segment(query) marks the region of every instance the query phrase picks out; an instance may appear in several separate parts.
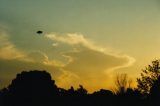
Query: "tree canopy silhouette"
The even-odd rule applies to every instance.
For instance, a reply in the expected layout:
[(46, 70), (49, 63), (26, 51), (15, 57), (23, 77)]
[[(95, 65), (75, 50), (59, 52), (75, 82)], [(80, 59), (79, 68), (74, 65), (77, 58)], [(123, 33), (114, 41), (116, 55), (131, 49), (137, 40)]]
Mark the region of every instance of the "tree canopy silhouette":
[[(52, 79), (49, 73), (45, 71), (41, 71), (33, 70), (35, 71), (31, 71), (27, 72), (25, 71), (19, 74), (18, 73), (16, 77), (13, 81), (12, 79), (12, 83), (9, 85), (8, 89), (13, 93), (19, 94), (27, 92), (26, 93), (27, 96), (29, 91), (30, 92), (32, 93), (32, 95), (34, 94), (38, 96), (43, 94), (44, 92), (44, 95), (43, 96), (47, 94), (58, 92), (56, 90), (57, 90), (57, 86), (55, 85), (55, 81), (53, 80)], [(55, 91), (56, 92), (52, 92), (54, 89)]]
[(159, 106), (159, 99), (156, 97), (160, 98), (160, 78), (159, 76), (157, 80), (155, 80), (151, 87), (149, 97), (148, 95), (146, 99), (137, 89), (134, 89), (130, 88), (130, 81), (127, 76), (126, 74), (122, 74), (116, 77), (117, 89), (117, 93), (113, 93), (113, 92), (109, 90), (101, 89), (98, 91), (89, 94), (85, 88), (81, 85), (76, 89), (74, 89), (71, 85), (71, 88), (67, 90), (63, 88), (58, 88), (56, 85), (54, 80), (52, 80), (51, 75), (47, 72), (45, 71), (34, 70), (30, 71), (24, 71), (18, 74), (17, 74), (16, 78), (12, 80), (11, 84), (6, 88), (0, 90), (0, 106), (144, 106), (144, 105), (148, 106), (152, 106), (153, 103), (154, 105), (155, 106)]
[(152, 64), (147, 66), (146, 68), (142, 70), (141, 77), (142, 78), (137, 78), (138, 85), (137, 86), (139, 91), (143, 93), (144, 94), (149, 94), (151, 88), (155, 82), (156, 81), (157, 81), (160, 76), (160, 60), (154, 60), (156, 61), (152, 61)]
[[(51, 79), (51, 77), (49, 73), (45, 71), (40, 71), (35, 70), (31, 71), (28, 71), (30, 72), (25, 71), (19, 74), (17, 74), (16, 78), (12, 80), (12, 82), (8, 87), (8, 94), (9, 94), (7, 98), (9, 98), (7, 102), (9, 102), (15, 105), (20, 104), (20, 105), (24, 105), (24, 103), (29, 105), (34, 103), (34, 104), (38, 105), (40, 100), (44, 102), (40, 102), (45, 104), (49, 102), (50, 102), (50, 100), (58, 95), (58, 89), (56, 85), (55, 86), (55, 81)], [(28, 104), (29, 103), (31, 104)]]

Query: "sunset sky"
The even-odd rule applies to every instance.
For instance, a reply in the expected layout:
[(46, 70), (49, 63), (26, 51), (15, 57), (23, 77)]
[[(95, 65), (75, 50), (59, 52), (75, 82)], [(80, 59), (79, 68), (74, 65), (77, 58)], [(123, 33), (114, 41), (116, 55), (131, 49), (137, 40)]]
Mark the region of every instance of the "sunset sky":
[[(115, 75), (123, 73), (127, 73), (129, 77), (135, 81), (140, 74), (141, 70), (151, 63), (151, 61), (160, 58), (160, 2), (157, 0), (0, 0), (0, 88), (6, 86), (10, 83), (11, 79), (15, 78), (16, 74), (25, 70), (46, 70), (51, 73), (52, 76), (56, 83), (59, 87), (68, 88), (72, 85), (76, 87), (81, 84), (91, 92), (101, 88), (110, 89), (113, 85)], [(42, 30), (44, 34), (36, 34), (37, 30)]]

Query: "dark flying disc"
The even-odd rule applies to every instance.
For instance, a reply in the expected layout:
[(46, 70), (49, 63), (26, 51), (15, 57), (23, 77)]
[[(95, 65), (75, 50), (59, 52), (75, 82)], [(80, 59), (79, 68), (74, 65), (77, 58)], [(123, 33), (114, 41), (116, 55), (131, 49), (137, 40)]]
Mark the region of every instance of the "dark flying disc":
[(42, 34), (44, 32), (42, 31), (37, 31), (37, 34)]

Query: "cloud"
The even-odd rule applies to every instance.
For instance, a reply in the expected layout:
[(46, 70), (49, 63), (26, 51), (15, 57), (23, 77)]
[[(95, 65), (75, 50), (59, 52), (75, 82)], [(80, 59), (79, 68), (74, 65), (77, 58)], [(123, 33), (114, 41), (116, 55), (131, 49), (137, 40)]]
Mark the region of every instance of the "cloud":
[(30, 61), (36, 63), (40, 63), (46, 65), (52, 66), (63, 67), (64, 65), (61, 61), (55, 60), (50, 60), (48, 56), (44, 53), (40, 51), (33, 51), (29, 53), (28, 53), (27, 57), (28, 57)]
[[(83, 57), (84, 61), (90, 61), (91, 62), (87, 62), (90, 63), (94, 61), (96, 62), (98, 61), (95, 59), (99, 59), (98, 63), (105, 64), (105, 66), (109, 68), (110, 68), (110, 72), (112, 69), (112, 71), (116, 70), (120, 68), (123, 68), (131, 66), (135, 61), (136, 60), (132, 57), (124, 54), (120, 54), (115, 51), (111, 50), (111, 48), (105, 48), (101, 46), (99, 46), (93, 43), (93, 41), (91, 41), (85, 38), (82, 34), (73, 33), (61, 34), (53, 33), (45, 35), (48, 38), (56, 42), (63, 43), (67, 44), (73, 47), (75, 51), (63, 53), (63, 56), (68, 57), (71, 63), (75, 58), (81, 58), (81, 62), (82, 60), (81, 56)], [(118, 59), (122, 59), (122, 61), (118, 63), (121, 63), (116, 65), (110, 67), (109, 64), (117, 63), (116, 62), (116, 60), (120, 60)], [(103, 63), (105, 62), (104, 61), (100, 61), (100, 59), (107, 61), (108, 61), (108, 64)], [(109, 60), (115, 60), (114, 62)], [(123, 63), (123, 60), (125, 60), (125, 63)], [(75, 53), (76, 55), (76, 56), (74, 55)], [(91, 65), (94, 66), (94, 65), (95, 64)], [(89, 60), (94, 60), (92, 61)], [(86, 54), (86, 58), (85, 56)], [(75, 60), (74, 62), (76, 62)], [(82, 55), (83, 53), (83, 56)], [(91, 57), (93, 58), (90, 58)], [(122, 63), (124, 64), (121, 64)]]
[(57, 78), (57, 82), (58, 86), (66, 88), (70, 88), (70, 86), (78, 87), (81, 81), (80, 77), (77, 75), (69, 71), (67, 71), (63, 69), (61, 69), (61, 73), (62, 72)]
[(102, 52), (97, 51), (89, 49), (85, 47), (81, 47), (81, 51), (80, 49), (79, 52), (66, 52), (65, 55), (71, 58), (72, 58), (72, 62), (71, 60), (65, 67), (62, 67), (66, 70), (70, 70), (69, 71), (77, 73), (79, 75), (84, 76), (86, 73), (92, 75), (92, 74), (96, 75), (101, 73), (101, 74), (107, 69), (113, 68), (115, 67), (122, 66), (128, 62), (127, 58), (121, 57), (116, 57), (111, 55), (107, 55)]
[(86, 41), (82, 35), (78, 35), (77, 37), (77, 34), (70, 34), (62, 35), (64, 36), (54, 33), (53, 34), (49, 34), (45, 36), (49, 38), (50, 38), (50, 39), (58, 41), (69, 44), (73, 45), (78, 44), (85, 44), (86, 42)]
[(15, 59), (23, 57), (24, 55), (22, 52), (15, 48), (15, 45), (9, 41), (9, 37), (4, 31), (0, 31), (0, 58), (5, 59)]
[[(114, 72), (119, 69), (125, 68), (131, 66), (135, 62), (134, 58), (125, 54), (120, 53), (116, 51), (111, 48), (106, 48), (102, 46), (98, 45), (94, 42), (85, 38), (82, 34), (73, 33), (59, 34), (55, 33), (51, 33), (44, 36), (54, 42), (57, 42), (60, 46), (56, 47), (62, 49), (67, 47), (70, 49), (64, 49), (67, 51), (63, 52), (59, 52), (63, 57), (68, 59), (68, 61), (62, 68), (61, 66), (61, 70), (65, 70), (61, 76), (60, 77), (61, 81), (58, 81), (58, 84), (63, 87), (69, 86), (69, 84), (71, 84), (77, 86), (78, 83), (83, 85), (87, 88), (93, 91), (94, 90), (100, 88), (108, 87), (109, 83), (105, 81), (108, 81), (114, 83), (111, 81), (111, 77), (110, 75), (114, 73), (111, 72)], [(67, 83), (64, 82), (67, 81)], [(67, 80), (62, 80), (65, 79)]]
[(4, 31), (0, 30), (0, 59), (12, 60), (16, 60), (25, 61), (33, 63), (33, 62), (38, 63), (38, 62), (47, 65), (62, 66), (63, 64), (61, 62), (53, 60), (49, 60), (48, 56), (44, 53), (40, 51), (32, 51), (28, 53), (24, 52), (21, 50), (17, 48), (16, 47), (9, 39), (9, 35)]
[(57, 47), (58, 45), (58, 43), (53, 43), (52, 45), (53, 47)]
[(82, 34), (72, 33), (62, 34), (52, 33), (50, 34), (45, 35), (46, 37), (53, 40), (53, 41), (57, 41), (63, 43), (65, 43), (71, 45), (82, 45), (90, 49), (101, 51), (103, 51), (106, 49), (99, 46), (94, 45), (93, 42), (92, 42), (85, 38)]

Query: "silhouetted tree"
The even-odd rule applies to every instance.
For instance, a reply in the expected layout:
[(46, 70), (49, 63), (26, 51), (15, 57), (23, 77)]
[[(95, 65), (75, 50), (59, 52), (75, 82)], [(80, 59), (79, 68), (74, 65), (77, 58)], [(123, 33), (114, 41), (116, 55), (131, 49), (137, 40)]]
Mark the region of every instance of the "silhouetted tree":
[(99, 89), (101, 90), (94, 92), (92, 95), (91, 93), (92, 101), (93, 102), (95, 106), (100, 106), (98, 105), (102, 106), (106, 106), (104, 105), (108, 106), (112, 106), (114, 103), (114, 93), (113, 95), (112, 91), (103, 89)]
[(128, 102), (128, 105), (132, 105), (130, 104), (131, 102), (133, 106), (137, 106), (138, 104), (138, 106), (141, 105), (142, 105), (143, 101), (142, 103), (143, 99), (143, 96), (140, 91), (139, 91), (136, 89), (131, 88), (127, 88), (125, 95), (126, 100), (125, 98), (126, 102)]
[(27, 103), (36, 103), (37, 106), (40, 100), (41, 102), (41, 106), (43, 103), (45, 104), (51, 101), (52, 98), (58, 95), (58, 90), (56, 84), (55, 86), (55, 81), (51, 79), (51, 77), (49, 73), (45, 71), (41, 71), (33, 70), (35, 71), (31, 71), (27, 72), (25, 71), (19, 74), (18, 73), (16, 77), (9, 86), (8, 88), (9, 92), (9, 96), (11, 101), (8, 101), (11, 103), (15, 105), (25, 105), (22, 103), (25, 103), (29, 105), (31, 105)]
[(155, 106), (159, 106), (160, 102), (159, 100), (160, 96), (160, 77), (155, 81), (154, 82), (150, 90), (149, 96), (148, 97), (150, 101), (150, 105), (151, 104)]
[(156, 61), (152, 61), (152, 65), (148, 65), (145, 69), (143, 69), (141, 74), (141, 78), (139, 78), (137, 79), (138, 85), (137, 86), (139, 91), (144, 94), (147, 95), (145, 94), (149, 94), (151, 88), (155, 82), (156, 81), (157, 81), (160, 75), (160, 61), (158, 60), (154, 60)]
[(82, 85), (79, 85), (79, 88), (74, 92), (78, 92), (76, 93), (81, 96), (87, 95), (87, 91), (88, 92)]
[(59, 95), (63, 97), (72, 97), (76, 95), (76, 93), (73, 87), (71, 85), (71, 88), (67, 90), (62, 88), (59, 88)]
[(126, 74), (117, 75), (116, 78), (116, 93), (113, 93), (113, 92), (109, 90), (101, 89), (91, 94), (88, 94), (86, 89), (81, 85), (76, 89), (74, 89), (71, 85), (71, 88), (67, 90), (63, 88), (59, 88), (55, 85), (55, 81), (51, 79), (51, 77), (49, 73), (45, 71), (42, 71), (34, 70), (32, 71), (26, 71), (22, 72), (19, 74), (17, 74), (16, 78), (12, 80), (12, 82), (8, 87), (1, 90), (0, 91), (0, 106), (145, 106), (152, 106), (152, 104), (154, 104), (153, 106), (158, 106), (159, 101), (160, 95), (160, 77), (155, 81), (154, 81), (153, 85), (150, 90), (150, 95), (148, 100), (148, 98), (142, 99), (142, 96), (140, 92), (136, 89), (132, 89), (131, 86), (131, 81)]
[(103, 89), (100, 89), (100, 90), (93, 93), (94, 96), (99, 96), (97, 97), (104, 96), (113, 96), (113, 95), (112, 91)]
[(4, 103), (6, 102), (6, 105), (9, 106), (7, 104), (10, 104), (8, 103), (7, 102), (9, 102), (5, 100), (8, 100), (9, 99), (8, 96), (8, 89), (7, 88), (3, 88), (1, 89), (0, 90), (0, 106), (5, 106)]
[(67, 90), (68, 94), (72, 96), (75, 96), (75, 91), (72, 85), (70, 88), (70, 89)]
[(2, 106), (2, 93), (0, 89), (0, 106)]
[(128, 78), (127, 74), (119, 74), (121, 75), (116, 75), (115, 80), (115, 88), (113, 89), (116, 94), (124, 94), (126, 92), (127, 88), (130, 88), (131, 86), (132, 80)]

